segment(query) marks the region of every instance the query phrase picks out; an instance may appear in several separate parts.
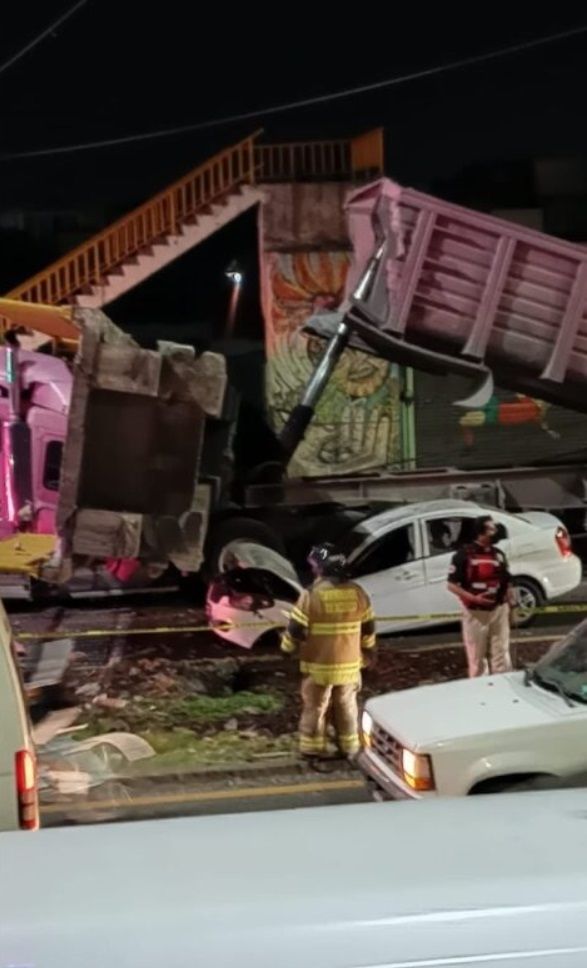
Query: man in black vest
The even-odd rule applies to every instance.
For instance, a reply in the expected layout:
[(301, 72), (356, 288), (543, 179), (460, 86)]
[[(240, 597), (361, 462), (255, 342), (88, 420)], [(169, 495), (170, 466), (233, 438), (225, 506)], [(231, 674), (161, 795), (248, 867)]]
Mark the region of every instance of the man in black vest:
[(473, 544), (464, 546), (453, 557), (448, 576), (448, 589), (460, 599), (463, 613), (462, 627), (470, 677), (507, 672), (512, 669), (510, 653), (510, 608), (515, 605), (514, 590), (505, 554), (495, 546), (497, 528), (491, 516), (487, 515), (475, 520)]

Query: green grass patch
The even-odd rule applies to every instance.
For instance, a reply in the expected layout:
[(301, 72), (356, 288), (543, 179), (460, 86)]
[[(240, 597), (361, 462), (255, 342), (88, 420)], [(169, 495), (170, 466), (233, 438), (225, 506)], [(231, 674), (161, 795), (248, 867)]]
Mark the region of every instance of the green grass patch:
[(137, 771), (145, 775), (194, 769), (207, 766), (221, 766), (225, 764), (250, 763), (260, 761), (271, 756), (295, 755), (296, 747), (296, 735), (286, 734), (274, 737), (243, 735), (238, 733), (222, 731), (202, 738), (187, 730), (176, 730), (169, 732), (145, 730), (141, 735), (157, 752), (155, 757), (137, 763), (133, 772), (136, 776)]
[(114, 712), (96, 709), (91, 711), (88, 717), (87, 726), (76, 738), (83, 739), (92, 736), (120, 730), (142, 734), (149, 732), (165, 734), (193, 728), (197, 730), (234, 720), (267, 715), (277, 712), (283, 707), (283, 698), (279, 693), (242, 692), (220, 697), (194, 696), (178, 699), (166, 699), (129, 701), (127, 706)]
[(241, 715), (254, 715), (267, 714), (279, 711), (283, 704), (282, 698), (275, 694), (267, 693), (240, 692), (231, 695), (218, 697), (204, 696), (195, 696), (177, 700), (172, 700), (164, 705), (165, 711), (169, 718), (201, 724), (210, 723), (226, 720)]

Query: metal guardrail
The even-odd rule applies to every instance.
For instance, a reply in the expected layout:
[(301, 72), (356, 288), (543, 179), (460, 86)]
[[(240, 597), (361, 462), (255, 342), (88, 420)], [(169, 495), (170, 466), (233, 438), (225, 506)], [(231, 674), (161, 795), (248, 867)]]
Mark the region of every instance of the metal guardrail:
[(275, 144), (256, 144), (255, 152), (258, 180), (262, 182), (273, 182), (335, 180), (358, 180), (362, 178), (377, 177), (383, 173), (384, 161), (383, 129), (376, 129), (353, 139), (326, 140)]
[(314, 180), (320, 177), (339, 179), (349, 177), (351, 170), (351, 160), (350, 141), (336, 141), (272, 144), (257, 144), (255, 150), (259, 181), (268, 182), (284, 182), (307, 179)]

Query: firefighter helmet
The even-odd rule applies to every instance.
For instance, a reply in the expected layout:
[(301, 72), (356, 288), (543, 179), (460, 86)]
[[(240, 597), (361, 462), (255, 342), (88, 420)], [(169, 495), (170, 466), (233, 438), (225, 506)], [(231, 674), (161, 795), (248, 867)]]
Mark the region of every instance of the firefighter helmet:
[(346, 559), (345, 555), (337, 551), (334, 545), (327, 542), (312, 547), (308, 557), (308, 561), (314, 573), (321, 577), (337, 578), (340, 579), (345, 577), (346, 571)]

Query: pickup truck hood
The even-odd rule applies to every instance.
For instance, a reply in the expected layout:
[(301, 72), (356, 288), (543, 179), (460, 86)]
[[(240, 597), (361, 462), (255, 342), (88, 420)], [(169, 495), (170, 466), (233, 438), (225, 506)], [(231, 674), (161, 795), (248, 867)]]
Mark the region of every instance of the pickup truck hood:
[(552, 694), (535, 686), (524, 687), (522, 672), (502, 675), (460, 680), (387, 694), (370, 700), (367, 704), (367, 710), (382, 727), (403, 744), (413, 749), (428, 750), (436, 745), (445, 745), (478, 735), (541, 726), (573, 710), (567, 708), (557, 694)]

